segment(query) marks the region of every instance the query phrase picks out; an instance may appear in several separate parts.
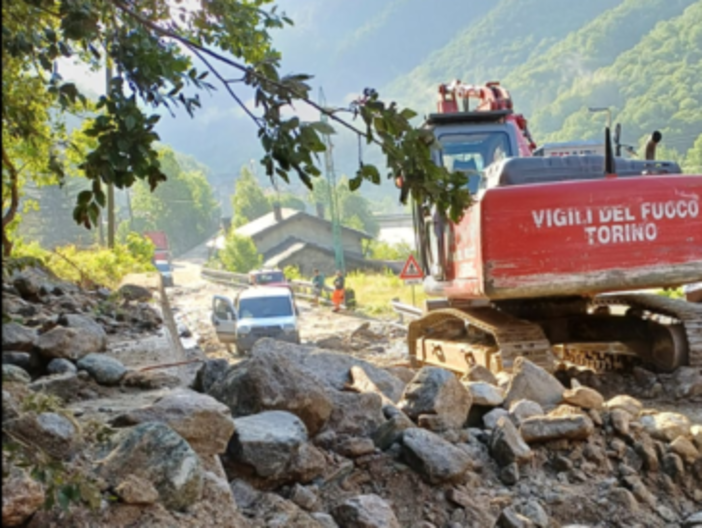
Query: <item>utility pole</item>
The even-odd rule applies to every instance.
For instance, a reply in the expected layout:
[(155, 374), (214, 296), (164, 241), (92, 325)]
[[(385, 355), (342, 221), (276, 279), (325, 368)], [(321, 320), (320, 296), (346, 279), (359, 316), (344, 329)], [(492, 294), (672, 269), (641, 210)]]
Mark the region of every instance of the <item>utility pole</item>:
[[(107, 187), (107, 233), (108, 247), (113, 250), (115, 241), (115, 210), (114, 183), (110, 182)], [(106, 94), (109, 99), (111, 88), (112, 70), (111, 59), (110, 61), (108, 50), (106, 45)]]
[[(326, 178), (327, 179), (330, 208), (330, 215), (332, 226), (333, 243), (335, 254), (335, 263), (338, 270), (345, 272), (345, 267), (343, 246), (339, 213), (340, 215), (336, 185), (336, 180), (333, 162), (333, 156), (332, 152), (333, 146), (330, 134), (323, 134), (326, 148), (324, 153)], [(319, 98), (319, 103), (321, 107), (326, 109), (326, 101), (323, 90), (320, 87)], [(322, 112), (320, 118), (321, 122), (328, 123), (328, 116)]]

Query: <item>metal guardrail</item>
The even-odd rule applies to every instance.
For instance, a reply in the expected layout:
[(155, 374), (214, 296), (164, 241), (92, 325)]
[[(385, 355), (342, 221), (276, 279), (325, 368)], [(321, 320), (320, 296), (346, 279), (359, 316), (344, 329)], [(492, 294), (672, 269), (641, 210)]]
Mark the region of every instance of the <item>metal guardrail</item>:
[[(202, 267), (201, 270), (201, 277), (212, 282), (223, 284), (230, 286), (246, 288), (250, 285), (248, 274), (243, 274)], [(296, 297), (308, 300), (314, 300), (314, 287), (311, 282), (293, 280), (288, 282)], [(325, 286), (321, 293), (319, 300), (320, 303), (326, 305), (332, 305), (331, 298), (332, 288)]]
[(401, 303), (398, 301), (394, 300), (390, 302), (394, 311), (398, 314), (400, 323), (404, 323), (405, 319), (406, 318), (410, 320), (416, 319), (422, 316), (423, 312), (421, 308)]

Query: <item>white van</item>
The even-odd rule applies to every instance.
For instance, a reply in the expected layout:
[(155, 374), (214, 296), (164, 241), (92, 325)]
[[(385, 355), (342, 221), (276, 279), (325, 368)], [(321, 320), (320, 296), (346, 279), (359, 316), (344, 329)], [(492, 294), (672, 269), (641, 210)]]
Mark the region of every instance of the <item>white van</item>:
[(257, 286), (241, 291), (234, 300), (225, 296), (214, 296), (212, 319), (219, 341), (228, 344), (236, 344), (237, 349), (241, 354), (250, 351), (257, 340), (263, 337), (270, 337), (275, 339), (300, 344), (300, 339), (298, 319), (299, 312), (292, 293), (288, 288)]

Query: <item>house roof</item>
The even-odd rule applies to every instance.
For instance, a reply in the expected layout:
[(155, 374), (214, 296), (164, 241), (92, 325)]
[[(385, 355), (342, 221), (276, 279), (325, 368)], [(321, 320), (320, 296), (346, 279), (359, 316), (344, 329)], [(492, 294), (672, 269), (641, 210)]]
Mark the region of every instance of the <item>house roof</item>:
[[(313, 221), (326, 224), (331, 226), (331, 222), (305, 212), (287, 208), (281, 208), (281, 214), (282, 220), (277, 221), (274, 212), (269, 213), (237, 228), (236, 232), (241, 235), (254, 237), (277, 227), (285, 224), (296, 218), (305, 217)], [(342, 226), (341, 227), (342, 231), (353, 234), (362, 238), (369, 239), (373, 238), (371, 235), (362, 231)]]
[[(315, 249), (325, 253), (333, 258), (335, 254), (334, 250), (331, 248), (293, 238), (281, 244), (267, 253), (267, 258), (264, 265), (274, 267), (281, 267), (286, 260), (309, 249)], [(376, 262), (365, 259), (361, 254), (345, 251), (344, 256), (345, 261), (352, 264), (358, 264), (366, 266), (376, 266), (380, 268), (384, 265), (380, 261)]]

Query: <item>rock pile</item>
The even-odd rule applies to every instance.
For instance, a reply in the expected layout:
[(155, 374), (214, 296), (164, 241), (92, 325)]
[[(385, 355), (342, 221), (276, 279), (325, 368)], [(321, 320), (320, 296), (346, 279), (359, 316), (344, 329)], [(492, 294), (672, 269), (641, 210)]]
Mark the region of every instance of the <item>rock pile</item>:
[(222, 461), (239, 508), (251, 526), (454, 526), (557, 526), (572, 522), (591, 526), (606, 521), (615, 526), (665, 526), (691, 518), (702, 508), (702, 451), (700, 429), (680, 414), (651, 412), (633, 397), (604, 398), (598, 391), (573, 379), (564, 386), (558, 379), (525, 359), (516, 360), (514, 372), (499, 385), (496, 379), (477, 368), (462, 380), (441, 368), (423, 367), (407, 383), (390, 371), (355, 358), (315, 348), (262, 340), (257, 344), (251, 357), (223, 371), (204, 364), (200, 379), (208, 378), (206, 392), (227, 406), (234, 417), (234, 433)]
[[(103, 288), (92, 291), (86, 291), (73, 284), (58, 280), (48, 272), (37, 268), (31, 268), (13, 276), (11, 283), (3, 283), (2, 311), (7, 320), (2, 324), (2, 363), (4, 380), (31, 383), (30, 389), (46, 391), (67, 384), (75, 389), (79, 386), (78, 373), (83, 370), (99, 385), (117, 385), (128, 371), (119, 361), (104, 354), (110, 335), (126, 336), (158, 329), (162, 323), (161, 315), (154, 306), (144, 301), (152, 296), (150, 290), (136, 285), (125, 285), (116, 293)], [(80, 397), (80, 392), (70, 389), (58, 394), (68, 400)]]
[[(381, 367), (347, 353), (360, 343), (366, 347), (378, 337), (371, 326), (362, 326), (337, 352), (265, 339), (258, 342), (250, 356), (231, 366), (226, 360), (206, 360), (189, 389), (146, 372), (132, 371), (103, 352), (113, 332), (149, 327), (128, 320), (143, 309), (146, 293), (137, 287), (125, 290), (121, 307), (105, 291), (85, 292), (34, 273), (4, 286), (3, 308), (14, 320), (3, 325), (3, 454), (8, 467), (3, 476), (3, 526), (63, 526), (200, 526), (334, 528), (411, 528), (606, 526), (698, 526), (702, 520), (702, 424), (671, 407), (659, 410), (647, 408), (646, 398), (669, 393), (673, 403), (702, 400), (702, 371), (687, 368), (663, 377), (638, 369), (630, 378), (635, 387), (621, 395), (622, 380), (564, 368), (553, 375), (524, 359), (515, 360), (513, 373), (496, 375), (476, 366), (462, 378), (440, 368)], [(93, 506), (41, 509), (55, 489), (37, 481), (5, 447), (8, 442), (30, 444), (65, 468), (65, 482), (79, 474), (81, 484), (62, 492)], [(135, 401), (110, 414), (108, 424), (70, 413), (65, 402), (100, 397), (105, 401), (116, 394), (126, 394)], [(122, 323), (111, 310), (124, 310)]]

